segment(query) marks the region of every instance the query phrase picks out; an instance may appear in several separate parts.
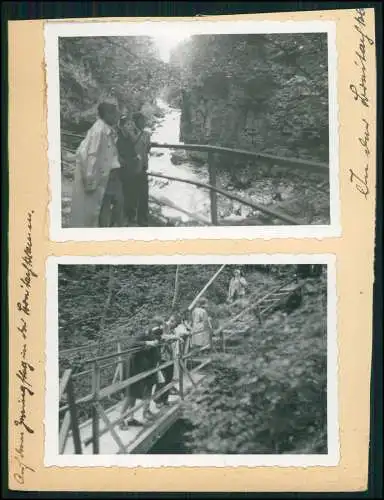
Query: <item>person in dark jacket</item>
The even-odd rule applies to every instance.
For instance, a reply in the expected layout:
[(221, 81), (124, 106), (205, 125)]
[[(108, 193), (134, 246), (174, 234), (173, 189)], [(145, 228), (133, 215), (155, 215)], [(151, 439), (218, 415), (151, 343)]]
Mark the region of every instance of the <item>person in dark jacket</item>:
[(139, 158), (136, 152), (135, 143), (137, 132), (134, 124), (128, 115), (123, 115), (120, 119), (118, 127), (118, 132), (116, 145), (119, 159), (122, 185), (124, 201), (124, 210), (128, 226), (135, 225), (137, 216), (137, 202), (136, 173), (139, 163)]
[[(132, 351), (123, 365), (123, 378), (124, 380), (144, 372), (154, 369), (159, 361), (158, 336), (152, 329), (148, 332), (137, 336), (133, 338), (129, 348)], [(156, 372), (143, 379), (129, 386), (125, 390), (125, 398), (121, 408), (121, 417), (130, 409), (134, 408), (137, 399), (141, 399), (145, 402), (143, 408), (143, 421), (141, 422), (135, 419), (132, 413), (129, 418), (120, 424), (120, 429), (124, 430), (128, 429), (131, 425), (143, 425), (153, 418), (154, 414), (150, 410), (150, 400), (153, 387), (157, 383)]]
[(147, 172), (148, 166), (148, 158), (150, 147), (150, 134), (145, 128), (145, 123), (144, 116), (140, 113), (135, 113), (132, 120), (126, 115), (120, 119), (118, 137), (116, 145), (118, 151), (121, 168), (125, 205), (125, 210), (128, 221), (128, 225), (148, 226), (148, 200), (149, 192)]
[(149, 154), (151, 147), (151, 135), (149, 131), (146, 127), (146, 120), (144, 114), (138, 112), (133, 114), (133, 120), (135, 124), (137, 132), (135, 139), (135, 150), (138, 157), (138, 168), (135, 182), (138, 195), (137, 202), (137, 224), (144, 227), (148, 226), (149, 208), (149, 188), (147, 171), (148, 171)]

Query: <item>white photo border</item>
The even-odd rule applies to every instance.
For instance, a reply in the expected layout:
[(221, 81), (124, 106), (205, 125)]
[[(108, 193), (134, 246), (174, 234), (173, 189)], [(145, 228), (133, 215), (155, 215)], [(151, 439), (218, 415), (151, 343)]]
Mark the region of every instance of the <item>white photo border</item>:
[[(228, 256), (198, 255), (150, 256), (143, 257), (123, 256), (76, 257), (76, 256), (48, 257), (46, 265), (47, 298), (46, 309), (46, 361), (45, 426), (44, 467), (74, 467), (143, 467), (147, 468), (170, 467), (245, 467), (274, 466), (291, 467), (336, 466), (340, 459), (338, 408), (338, 360), (337, 315), (336, 258), (334, 254), (249, 254)], [(327, 427), (328, 453), (308, 455), (293, 454), (275, 455), (193, 455), (157, 455), (153, 454), (115, 455), (69, 455), (59, 454), (58, 430), (59, 426), (58, 415), (59, 375), (58, 360), (58, 264), (121, 265), (134, 265), (217, 264), (327, 264)]]
[[(253, 239), (258, 238), (266, 240), (274, 238), (325, 238), (341, 236), (339, 176), (339, 141), (336, 32), (336, 21), (224, 21), (220, 20), (213, 22), (200, 19), (192, 21), (155, 21), (135, 22), (101, 21), (79, 22), (47, 21), (44, 28), (47, 93), (48, 137), (48, 153), (51, 200), (49, 204), (50, 224), (49, 231), (51, 241), (103, 241), (110, 240), (137, 241), (193, 239), (197, 238), (212, 239)], [(224, 34), (239, 33), (250, 34), (273, 33), (305, 33), (326, 32), (328, 36), (328, 44), (329, 149), (330, 225), (270, 226), (183, 227), (115, 228), (62, 228), (61, 184), (60, 95), (58, 37), (117, 36), (147, 36), (150, 32), (154, 37), (169, 32), (170, 29), (190, 34)]]

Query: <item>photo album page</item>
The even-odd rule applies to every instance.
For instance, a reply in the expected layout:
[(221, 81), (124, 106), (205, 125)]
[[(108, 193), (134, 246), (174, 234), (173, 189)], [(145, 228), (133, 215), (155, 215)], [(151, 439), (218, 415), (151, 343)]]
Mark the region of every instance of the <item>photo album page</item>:
[(314, 492), (365, 491), (368, 479), (376, 165), (376, 58), (374, 9), (335, 10), (189, 18), (103, 18), (9, 21), (9, 364), (8, 480), (11, 491), (78, 492)]

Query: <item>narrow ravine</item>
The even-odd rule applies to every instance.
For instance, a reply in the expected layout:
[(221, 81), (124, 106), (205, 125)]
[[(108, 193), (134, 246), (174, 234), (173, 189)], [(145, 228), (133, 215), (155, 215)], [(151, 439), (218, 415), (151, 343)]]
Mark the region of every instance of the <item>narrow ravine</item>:
[[(207, 190), (198, 188), (194, 185), (152, 177), (150, 180), (150, 195), (157, 197), (164, 197), (189, 212), (205, 217), (209, 217), (210, 203), (209, 194)], [(168, 149), (159, 149), (153, 148), (150, 154), (149, 167), (149, 171), (180, 178), (204, 182), (208, 182), (208, 172), (207, 165), (195, 166), (191, 160), (179, 161), (183, 154), (178, 155), (177, 166), (172, 161), (172, 151)], [(170, 107), (163, 101), (159, 100), (158, 105), (164, 115), (155, 128), (152, 135), (152, 141), (159, 143), (179, 143), (180, 117), (180, 110)], [(163, 206), (161, 212), (165, 217), (175, 219), (179, 218), (181, 223), (185, 223), (191, 220), (189, 216), (175, 209)]]
[[(300, 191), (302, 187), (287, 177), (281, 178), (273, 176), (254, 165), (242, 170), (238, 168), (235, 178), (231, 173), (220, 170), (220, 157), (218, 157), (219, 167), (217, 173), (217, 183), (219, 187), (242, 197), (246, 197), (259, 204), (273, 206), (275, 202), (273, 196), (278, 190), (282, 200), (288, 201), (300, 198)], [(193, 185), (166, 179), (150, 177), (150, 195), (158, 200), (169, 201), (187, 212), (197, 215), (203, 221), (210, 221), (210, 198), (208, 190)], [(152, 148), (149, 164), (149, 172), (208, 183), (209, 179), (207, 159), (204, 155), (199, 155), (199, 162), (194, 161), (189, 154), (181, 150), (173, 150), (158, 148)], [(169, 106), (166, 102), (158, 99), (157, 104), (161, 111), (162, 116), (155, 125), (152, 132), (152, 142), (171, 144), (179, 143), (180, 123), (180, 110)], [(259, 217), (258, 211), (240, 203), (218, 195), (218, 212), (219, 218), (234, 221), (242, 220), (250, 216)], [(162, 204), (160, 210), (161, 215), (176, 225), (196, 225), (196, 219), (183, 212)], [(159, 210), (159, 204), (154, 202), (154, 206)]]
[[(149, 176), (150, 212), (158, 216), (171, 225), (182, 226), (206, 225), (210, 223), (210, 197), (208, 189), (177, 181)], [(220, 169), (220, 157), (218, 157), (217, 186), (223, 189), (262, 205), (274, 206), (273, 194), (278, 191), (285, 203), (298, 202), (303, 196), (304, 182), (299, 183), (288, 177), (280, 178), (268, 173), (254, 165), (249, 166), (244, 169), (236, 168), (236, 174)], [(205, 183), (209, 183), (207, 156), (199, 153), (198, 161), (182, 150), (173, 150), (153, 147), (150, 153), (149, 172)], [(181, 110), (168, 105), (160, 98), (157, 103), (160, 113), (152, 127), (151, 140), (156, 143), (179, 144)], [(239, 221), (251, 217), (258, 219), (261, 215), (258, 211), (240, 203), (219, 195), (217, 199), (219, 220), (226, 219), (227, 223)], [(63, 226), (68, 227), (73, 179), (74, 155), (64, 150), (64, 164), (62, 180), (62, 196)], [(299, 206), (294, 209), (299, 217), (306, 211), (306, 207)], [(320, 213), (315, 216), (316, 223), (324, 223), (324, 214)], [(266, 224), (261, 218), (259, 224)]]

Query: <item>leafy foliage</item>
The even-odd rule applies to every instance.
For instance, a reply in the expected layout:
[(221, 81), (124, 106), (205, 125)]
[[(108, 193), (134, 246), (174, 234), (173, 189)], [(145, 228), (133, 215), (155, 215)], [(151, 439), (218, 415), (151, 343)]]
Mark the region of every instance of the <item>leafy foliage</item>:
[(103, 37), (65, 37), (59, 39), (61, 125), (71, 131), (84, 132), (92, 123), (96, 115), (96, 109), (99, 99), (104, 96), (115, 98), (122, 111), (128, 110), (135, 111), (139, 109), (146, 103), (153, 104), (156, 97), (166, 77), (166, 68), (164, 64), (159, 58), (155, 47), (151, 38), (142, 36), (110, 37)]
[[(153, 316), (170, 314), (173, 297), (176, 265), (123, 265), (113, 266), (112, 298), (105, 319), (105, 331), (100, 332), (100, 326), (104, 313), (104, 307), (108, 295), (111, 265), (59, 265), (59, 335), (60, 349), (67, 349), (98, 339), (101, 332), (104, 340), (133, 333), (139, 329), (146, 329)], [(181, 265), (179, 273), (179, 285), (177, 307), (186, 308), (219, 267), (214, 265)], [(207, 291), (206, 296), (210, 300), (212, 308), (225, 301), (229, 281), (235, 266), (228, 265)], [(258, 278), (261, 266), (244, 266), (244, 273), (252, 281)]]
[(241, 453), (245, 454), (296, 453), (327, 453), (326, 404), (326, 309), (326, 289), (324, 278), (320, 277), (308, 282), (303, 306), (284, 319), (278, 311), (260, 327), (251, 316), (244, 320), (245, 329), (236, 324), (237, 340), (229, 353), (217, 355), (214, 360), (210, 375), (187, 404), (184, 415), (194, 426), (188, 433), (189, 446), (193, 453)]

